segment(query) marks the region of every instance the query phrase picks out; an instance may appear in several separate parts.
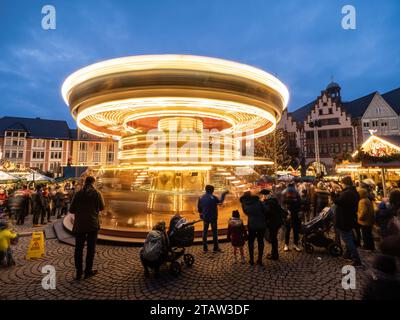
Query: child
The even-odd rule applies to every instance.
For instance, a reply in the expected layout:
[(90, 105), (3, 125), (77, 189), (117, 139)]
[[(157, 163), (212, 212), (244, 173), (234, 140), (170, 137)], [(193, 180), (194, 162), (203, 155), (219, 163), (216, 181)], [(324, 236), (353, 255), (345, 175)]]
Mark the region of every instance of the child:
[(247, 232), (242, 220), (240, 219), (240, 215), (238, 210), (234, 210), (230, 219), (228, 223), (228, 229), (227, 238), (231, 243), (233, 247), (233, 251), (236, 262), (237, 256), (237, 249), (238, 247), (241, 255), (241, 260), (242, 264), (246, 263), (244, 255), (244, 245), (247, 238)]
[(5, 220), (0, 220), (0, 265), (8, 266), (9, 267), (16, 264), (15, 263), (13, 259), (10, 245), (12, 240), (16, 240), (17, 236), (17, 234), (12, 232), (8, 229), (8, 222)]

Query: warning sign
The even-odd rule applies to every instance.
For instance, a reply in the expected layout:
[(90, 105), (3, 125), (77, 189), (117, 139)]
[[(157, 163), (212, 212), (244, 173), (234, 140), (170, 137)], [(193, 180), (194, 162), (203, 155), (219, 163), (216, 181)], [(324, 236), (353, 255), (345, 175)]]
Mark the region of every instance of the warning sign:
[(30, 259), (37, 258), (41, 258), (43, 257), (45, 253), (45, 249), (44, 234), (43, 232), (34, 232), (33, 231), (31, 240), (28, 248), (27, 257), (25, 258)]

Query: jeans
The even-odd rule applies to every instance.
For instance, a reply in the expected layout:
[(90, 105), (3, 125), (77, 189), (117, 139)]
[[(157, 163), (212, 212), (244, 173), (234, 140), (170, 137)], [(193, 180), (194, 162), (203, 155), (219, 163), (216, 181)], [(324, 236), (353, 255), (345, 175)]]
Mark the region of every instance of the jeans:
[(361, 232), (363, 243), (363, 248), (369, 250), (375, 250), (375, 246), (372, 231), (372, 227), (370, 226), (361, 226)]
[(207, 238), (208, 230), (211, 223), (211, 225), (213, 236), (213, 240), (214, 250), (216, 250), (219, 248), (218, 243), (218, 237), (217, 220), (211, 221), (205, 221), (204, 219), (203, 224), (203, 248), (206, 249), (207, 249), (208, 245), (207, 244)]
[(55, 209), (55, 213), (56, 219), (62, 218), (61, 217), (62, 213), (62, 209), (64, 208), (60, 207), (56, 207)]
[(34, 209), (33, 220), (33, 224), (35, 225), (39, 224), (39, 218), (40, 220), (40, 224), (44, 224), (46, 213), (45, 209), (41, 207), (42, 208), (36, 208)]
[(358, 252), (355, 242), (354, 236), (352, 230), (346, 231), (338, 229), (337, 230), (340, 235), (340, 237), (343, 241), (345, 243), (346, 249), (344, 256), (350, 256), (353, 261), (357, 263), (361, 263), (361, 259)]
[(292, 215), (288, 220), (286, 223), (285, 238), (285, 244), (289, 246), (290, 234), (291, 229), (293, 229), (293, 235), (294, 243), (297, 247), (299, 240), (299, 234), (301, 223), (300, 218), (299, 220), (298, 214), (293, 214), (292, 212)]
[(79, 233), (75, 235), (76, 240), (75, 253), (74, 257), (75, 259), (75, 266), (77, 273), (82, 274), (83, 268), (83, 252), (86, 241), (87, 243), (87, 250), (86, 259), (85, 274), (92, 272), (94, 258), (97, 239), (97, 231), (93, 232), (85, 233)]
[(255, 239), (257, 239), (258, 245), (258, 261), (262, 261), (262, 259), (264, 248), (264, 241), (265, 229), (249, 229), (248, 232), (248, 242), (250, 261), (254, 263), (254, 245)]

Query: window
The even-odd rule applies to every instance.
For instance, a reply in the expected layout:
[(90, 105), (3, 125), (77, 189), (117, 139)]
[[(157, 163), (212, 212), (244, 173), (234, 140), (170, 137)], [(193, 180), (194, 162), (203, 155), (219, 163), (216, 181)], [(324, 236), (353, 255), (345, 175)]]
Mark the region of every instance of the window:
[(60, 173), (61, 165), (61, 163), (59, 162), (50, 162), (49, 169), (51, 171), (56, 173)]
[(93, 147), (93, 162), (96, 163), (100, 163), (101, 161), (101, 143), (95, 143)]
[(8, 131), (7, 130), (6, 135), (7, 137), (11, 137), (12, 136), (12, 132)]
[(18, 137), (19, 133), (17, 132), (13, 132), (12, 135), (14, 137)]
[(18, 157), (19, 159), (23, 159), (23, 151), (19, 151), (18, 153)]
[(51, 148), (55, 149), (59, 149), (63, 147), (63, 141), (56, 140), (52, 140), (54, 141), (51, 141)]
[(335, 129), (333, 130), (329, 130), (329, 136), (332, 137), (339, 137), (339, 130)]
[(309, 157), (313, 157), (314, 155), (314, 146), (312, 145), (307, 145), (307, 153)]
[(34, 139), (33, 142), (33, 148), (45, 148), (45, 140), (38, 139)]
[(44, 151), (33, 151), (32, 156), (33, 159), (44, 159), (44, 153), (45, 155)]
[(326, 154), (324, 155), (328, 154), (328, 146), (327, 144), (323, 144), (321, 145), (320, 146), (320, 153), (322, 154)]
[(12, 151), (11, 153), (11, 157), (12, 159), (16, 159), (17, 157), (17, 152), (16, 151)]
[(6, 159), (10, 158), (10, 151), (6, 151), (5, 153), (5, 157)]
[(79, 145), (79, 150), (82, 151), (87, 151), (87, 143), (85, 142), (80, 142)]
[(328, 114), (333, 114), (333, 112), (332, 108), (329, 108), (328, 110)]
[(342, 129), (342, 136), (344, 137), (348, 137), (352, 136), (352, 128), (344, 128), (346, 129)]
[(378, 121), (376, 120), (374, 121), (372, 121), (372, 127), (377, 127), (378, 125)]
[(328, 136), (328, 131), (326, 130), (322, 130), (318, 131), (318, 137), (321, 138), (327, 138)]
[(62, 152), (59, 151), (57, 152), (52, 151), (50, 154), (50, 159), (62, 159)]
[(340, 145), (337, 143), (334, 143), (330, 144), (330, 153), (332, 154), (336, 154), (340, 152)]
[(351, 143), (343, 143), (342, 148), (343, 152), (351, 153), (353, 150), (353, 144)]
[(370, 123), (368, 122), (363, 122), (363, 127), (365, 128), (369, 128), (370, 127)]
[(339, 118), (330, 118), (332, 119), (328, 119), (328, 125), (334, 125), (339, 124)]
[(108, 144), (107, 149), (107, 157), (106, 159), (107, 163), (110, 163), (114, 162), (114, 144)]
[(306, 138), (309, 139), (314, 139), (314, 132), (312, 131), (307, 131), (306, 134)]
[(24, 132), (20, 132), (19, 135), (19, 137), (25, 138), (26, 137), (26, 133)]
[(319, 115), (323, 115), (323, 110), (321, 109), (319, 109)]

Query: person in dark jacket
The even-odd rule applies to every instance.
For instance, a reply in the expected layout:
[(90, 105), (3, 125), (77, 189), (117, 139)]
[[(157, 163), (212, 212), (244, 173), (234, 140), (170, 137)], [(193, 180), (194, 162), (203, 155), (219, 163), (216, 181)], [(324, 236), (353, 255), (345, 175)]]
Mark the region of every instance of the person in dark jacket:
[(386, 204), (383, 200), (379, 205), (379, 210), (376, 216), (376, 221), (380, 227), (381, 238), (387, 237), (388, 233), (388, 227), (389, 223), (397, 214), (400, 210), (400, 189), (395, 189), (390, 192), (389, 197), (389, 204)]
[(301, 224), (301, 219), (300, 221), (299, 213), (301, 209), (301, 198), (299, 193), (296, 188), (294, 183), (290, 183), (287, 188), (283, 191), (282, 195), (283, 199), (283, 203), (289, 213), (286, 220), (285, 241), (284, 251), (289, 251), (290, 232), (293, 228), (293, 235), (294, 249), (298, 252), (302, 251), (299, 245), (299, 236)]
[(221, 199), (220, 199), (214, 195), (213, 196), (214, 188), (212, 185), (207, 185), (205, 188), (206, 193), (199, 199), (198, 204), (198, 212), (200, 213), (200, 217), (203, 221), (203, 251), (206, 252), (208, 251), (207, 238), (208, 231), (210, 224), (212, 229), (213, 235), (214, 253), (223, 251), (219, 248), (218, 241), (218, 231), (217, 227), (218, 213), (218, 206), (224, 202), (225, 196), (230, 192), (226, 191), (222, 193)]
[(346, 248), (345, 257), (353, 259), (353, 266), (361, 266), (362, 264), (356, 245), (352, 229), (357, 225), (357, 219), (358, 205), (360, 198), (358, 193), (353, 184), (351, 177), (347, 176), (342, 179), (343, 191), (338, 195), (332, 194), (334, 204), (336, 205), (335, 214), (335, 227), (341, 238), (345, 242)]
[(269, 240), (271, 244), (271, 253), (267, 255), (267, 259), (274, 260), (279, 260), (278, 245), (278, 234), (279, 230), (283, 223), (283, 220), (285, 216), (285, 212), (280, 205), (276, 197), (272, 194), (271, 190), (264, 189), (259, 192), (263, 195), (263, 203), (266, 209), (267, 217), (267, 227), (269, 231)]
[(97, 270), (92, 270), (98, 231), (100, 227), (99, 220), (99, 212), (103, 210), (105, 206), (103, 197), (100, 192), (95, 189), (93, 185), (95, 181), (95, 177), (88, 176), (82, 189), (76, 193), (72, 201), (69, 211), (75, 215), (73, 230), (76, 239), (75, 254), (76, 280), (80, 280), (83, 274), (83, 250), (86, 241), (87, 243), (87, 249), (85, 273), (85, 279), (93, 276), (97, 274)]
[(254, 242), (257, 238), (258, 246), (258, 257), (257, 264), (262, 265), (262, 259), (264, 247), (264, 237), (267, 226), (267, 222), (266, 217), (267, 213), (265, 208), (258, 196), (252, 195), (250, 191), (246, 191), (240, 199), (243, 211), (248, 217), (248, 239), (249, 255), (250, 259), (249, 263), (254, 266)]
[(400, 283), (396, 275), (397, 270), (396, 261), (393, 256), (384, 255), (380, 255), (375, 258), (373, 265), (373, 268), (370, 273), (367, 283), (363, 290), (362, 297), (363, 300), (398, 300), (400, 293)]
[(43, 196), (42, 189), (42, 185), (37, 185), (36, 188), (36, 192), (33, 197), (33, 226), (38, 228), (39, 224), (39, 220), (40, 218), (40, 222), (43, 226), (45, 219), (45, 213), (46, 215), (45, 208), (45, 202)]
[(247, 239), (247, 231), (242, 220), (240, 218), (240, 214), (238, 210), (234, 210), (232, 213), (232, 217), (229, 219), (228, 223), (227, 240), (230, 241), (233, 248), (233, 253), (236, 262), (237, 259), (237, 249), (239, 248), (242, 264), (245, 264), (244, 247), (245, 243)]

